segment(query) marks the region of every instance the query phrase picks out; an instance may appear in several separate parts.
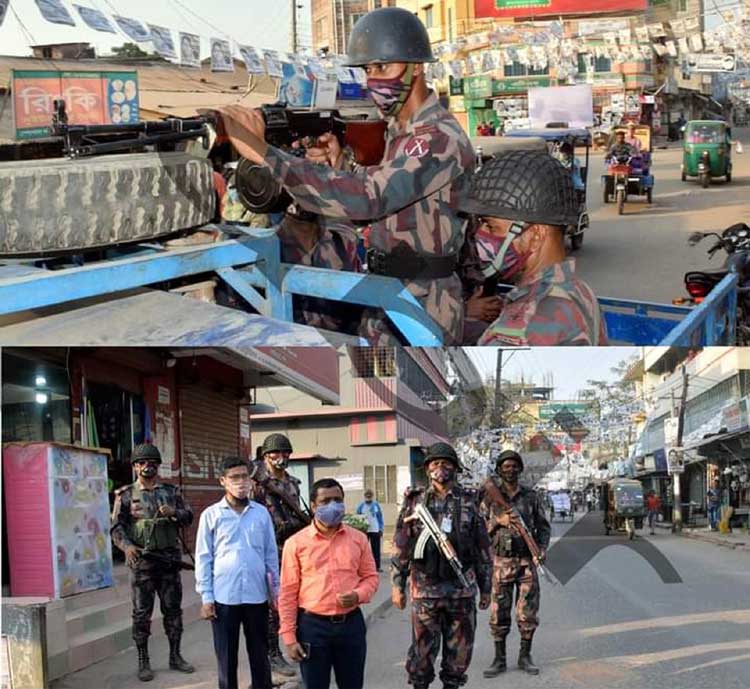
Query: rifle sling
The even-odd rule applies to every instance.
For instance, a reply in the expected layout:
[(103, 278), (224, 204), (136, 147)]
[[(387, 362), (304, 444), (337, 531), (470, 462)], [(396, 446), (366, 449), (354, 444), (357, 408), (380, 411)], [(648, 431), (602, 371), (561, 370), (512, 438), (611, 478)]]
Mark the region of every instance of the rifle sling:
[(266, 477), (261, 482), (265, 489), (281, 500), (285, 505), (291, 509), (298, 518), (306, 524), (310, 524), (311, 520), (309, 516), (303, 512), (285, 495), (277, 490), (274, 486), (272, 486), (268, 477)]

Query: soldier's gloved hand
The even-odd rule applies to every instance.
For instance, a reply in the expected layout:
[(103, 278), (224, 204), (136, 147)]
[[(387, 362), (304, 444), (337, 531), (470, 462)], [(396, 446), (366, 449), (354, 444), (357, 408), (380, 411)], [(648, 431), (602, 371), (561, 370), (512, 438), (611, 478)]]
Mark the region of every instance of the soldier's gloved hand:
[(491, 600), (491, 593), (483, 593), (480, 595), (479, 606), (480, 610), (486, 610), (490, 606)]
[(406, 605), (406, 595), (404, 591), (397, 587), (392, 587), (392, 593), (391, 597), (393, 605), (400, 610), (404, 610)]
[(159, 509), (159, 516), (167, 518), (172, 517), (176, 514), (176, 510), (172, 506), (166, 505), (162, 505)]
[(216, 617), (215, 604), (213, 603), (204, 603), (201, 608), (201, 618), (209, 620)]
[(138, 547), (134, 545), (126, 546), (125, 551), (126, 564), (131, 567), (135, 566), (140, 556)]

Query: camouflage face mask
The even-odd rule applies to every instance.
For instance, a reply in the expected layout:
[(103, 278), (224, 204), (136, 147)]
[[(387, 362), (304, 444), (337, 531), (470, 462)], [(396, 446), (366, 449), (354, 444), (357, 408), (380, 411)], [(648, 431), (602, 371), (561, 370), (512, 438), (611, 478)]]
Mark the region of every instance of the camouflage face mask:
[(371, 98), (382, 114), (386, 117), (393, 117), (397, 116), (410, 95), (414, 82), (414, 64), (408, 64), (402, 73), (398, 77), (386, 79), (367, 78), (367, 86)]

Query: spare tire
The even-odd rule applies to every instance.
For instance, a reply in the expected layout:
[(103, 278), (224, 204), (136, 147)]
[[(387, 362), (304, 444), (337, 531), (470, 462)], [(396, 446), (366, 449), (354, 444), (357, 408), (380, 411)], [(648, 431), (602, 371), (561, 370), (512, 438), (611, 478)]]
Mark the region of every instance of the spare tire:
[(0, 256), (29, 256), (87, 250), (130, 242), (144, 241), (202, 225), (213, 220), (216, 202), (210, 161), (178, 152), (96, 156), (73, 160), (60, 158), (0, 163)]

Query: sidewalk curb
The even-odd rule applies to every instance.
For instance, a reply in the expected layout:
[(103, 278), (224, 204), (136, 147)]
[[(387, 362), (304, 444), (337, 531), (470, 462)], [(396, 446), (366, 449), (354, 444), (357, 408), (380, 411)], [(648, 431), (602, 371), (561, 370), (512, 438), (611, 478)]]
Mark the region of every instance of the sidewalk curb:
[(692, 532), (683, 530), (681, 535), (687, 538), (698, 540), (734, 550), (746, 551), (750, 552), (750, 542), (746, 543), (731, 543), (722, 541), (700, 533)]

